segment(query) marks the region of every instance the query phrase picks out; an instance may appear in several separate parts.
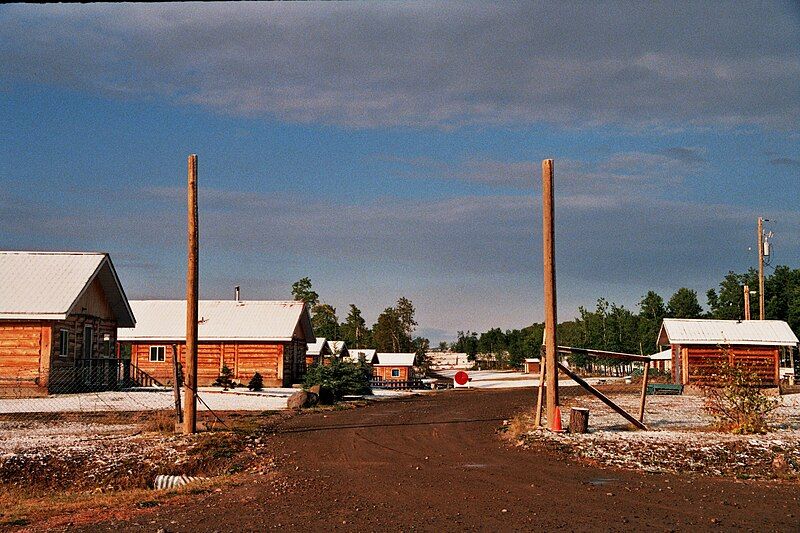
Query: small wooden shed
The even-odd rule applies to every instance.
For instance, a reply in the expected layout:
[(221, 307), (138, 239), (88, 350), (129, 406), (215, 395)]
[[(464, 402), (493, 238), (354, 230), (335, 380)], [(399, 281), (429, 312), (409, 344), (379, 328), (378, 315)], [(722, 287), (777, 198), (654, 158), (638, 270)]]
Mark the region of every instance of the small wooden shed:
[(37, 252), (1, 251), (0, 256), (0, 395), (12, 390), (25, 394), (45, 394), (49, 392), (70, 392), (113, 389), (119, 385), (127, 369), (121, 368), (114, 351), (118, 327), (133, 327), (135, 319), (110, 258), (107, 253), (85, 252)]
[(541, 369), (540, 358), (526, 358), (524, 361), (523, 371), (527, 374), (539, 374)]
[(407, 381), (413, 379), (414, 375), (413, 367), (416, 356), (416, 353), (377, 353), (372, 360), (373, 378), (385, 381)]
[[(300, 301), (200, 300), (198, 306), (198, 386), (211, 386), (219, 376), (224, 365), (233, 371), (232, 379), (246, 385), (255, 372), (260, 373), (266, 387), (286, 387), (301, 380), (306, 370), (307, 344), (316, 342), (306, 304)], [(135, 300), (130, 302), (138, 320), (135, 328), (119, 330), (120, 349), (130, 350), (131, 363), (136, 370), (148, 374), (161, 383), (171, 383), (173, 379), (172, 345), (176, 346), (180, 363), (185, 365), (185, 327), (186, 305), (184, 300)]]
[(675, 383), (701, 385), (709, 382), (712, 374), (723, 360), (731, 364), (740, 364), (756, 373), (763, 385), (779, 385), (779, 363), (781, 350), (794, 349), (798, 346), (798, 338), (786, 322), (774, 320), (719, 320), (697, 319), (664, 319), (658, 338), (658, 345), (671, 347), (672, 355), (672, 375)]

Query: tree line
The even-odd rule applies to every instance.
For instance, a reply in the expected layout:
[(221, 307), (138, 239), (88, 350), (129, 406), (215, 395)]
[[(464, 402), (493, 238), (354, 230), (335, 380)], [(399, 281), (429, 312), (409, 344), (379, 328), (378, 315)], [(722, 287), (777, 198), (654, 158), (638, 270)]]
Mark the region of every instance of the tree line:
[[(743, 286), (748, 284), (751, 290), (758, 288), (758, 276), (755, 268), (743, 273), (728, 272), (717, 287), (706, 291), (707, 311), (701, 305), (696, 291), (684, 287), (677, 290), (667, 301), (655, 291), (648, 291), (637, 304), (638, 314), (603, 298), (599, 299), (592, 311), (582, 306), (578, 308), (578, 318), (557, 324), (558, 344), (576, 347), (648, 355), (658, 351), (657, 337), (663, 318), (694, 318), (743, 319), (745, 306)], [(456, 341), (450, 344), (440, 343), (439, 348), (467, 353), (472, 360), (479, 354), (494, 354), (501, 364), (519, 367), (525, 358), (538, 357), (541, 349), (544, 327), (540, 322), (521, 329), (502, 330), (496, 327), (482, 333), (459, 331)], [(771, 274), (765, 277), (765, 319), (785, 320), (796, 334), (800, 334), (800, 269), (792, 269), (787, 266), (777, 266)], [(758, 318), (758, 298), (755, 294), (751, 299), (752, 318)]]
[(379, 352), (415, 352), (421, 357), (429, 348), (429, 339), (413, 335), (417, 325), (413, 303), (408, 298), (400, 297), (394, 306), (387, 307), (381, 312), (373, 325), (368, 327), (360, 309), (354, 304), (349, 305), (348, 313), (344, 320), (340, 323), (336, 308), (321, 301), (318, 293), (314, 291), (310, 277), (305, 277), (292, 284), (293, 299), (306, 302), (310, 310), (313, 329), (316, 337), (344, 341), (348, 348), (366, 348), (375, 349)]

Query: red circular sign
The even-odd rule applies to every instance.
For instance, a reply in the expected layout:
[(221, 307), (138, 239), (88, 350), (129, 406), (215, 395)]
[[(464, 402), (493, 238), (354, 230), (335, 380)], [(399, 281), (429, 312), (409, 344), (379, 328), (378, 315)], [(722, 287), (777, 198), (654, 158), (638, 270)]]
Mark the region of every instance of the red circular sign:
[(462, 386), (467, 384), (469, 380), (468, 375), (465, 371), (460, 371), (455, 374), (455, 375), (454, 379), (457, 384)]

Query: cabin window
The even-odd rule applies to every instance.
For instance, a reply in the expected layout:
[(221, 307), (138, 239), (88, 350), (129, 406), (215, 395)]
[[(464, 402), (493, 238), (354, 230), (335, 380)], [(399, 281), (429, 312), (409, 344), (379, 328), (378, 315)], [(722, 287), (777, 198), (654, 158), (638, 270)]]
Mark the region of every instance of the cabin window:
[(400, 375), (400, 369), (396, 369), (396, 368), (391, 370), (391, 376), (394, 377), (399, 377)]
[(165, 346), (151, 346), (149, 349), (149, 362), (165, 362)]
[(59, 339), (59, 351), (58, 355), (61, 357), (68, 357), (69, 334), (69, 330), (61, 329)]
[(93, 330), (92, 326), (84, 326), (83, 345), (83, 357), (88, 359), (92, 357), (93, 347)]

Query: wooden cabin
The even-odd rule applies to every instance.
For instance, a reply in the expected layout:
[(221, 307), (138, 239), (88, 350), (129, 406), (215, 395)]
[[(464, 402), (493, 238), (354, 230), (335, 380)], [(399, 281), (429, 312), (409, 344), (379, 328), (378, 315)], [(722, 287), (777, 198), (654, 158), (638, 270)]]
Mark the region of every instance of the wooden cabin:
[[(210, 386), (217, 380), (224, 365), (232, 371), (232, 379), (245, 386), (256, 372), (260, 373), (265, 387), (287, 387), (301, 380), (305, 374), (307, 345), (315, 341), (307, 306), (299, 301), (200, 300), (198, 306), (198, 363), (197, 374), (199, 386)], [(118, 337), (121, 351), (130, 351), (131, 363), (137, 372), (144, 372), (163, 384), (173, 382), (173, 345), (178, 353), (178, 361), (185, 366), (185, 330), (186, 304), (184, 300), (135, 300), (130, 302), (138, 321), (135, 328), (120, 329)]]
[(332, 353), (332, 357), (343, 359), (349, 356), (349, 351), (346, 345), (345, 341), (339, 340), (329, 340), (328, 343)]
[(664, 319), (658, 338), (658, 345), (669, 346), (671, 350), (671, 368), (674, 382), (686, 385), (704, 385), (711, 381), (711, 375), (723, 361), (733, 364), (739, 364), (757, 374), (763, 386), (778, 385), (780, 381), (779, 368), (781, 350), (794, 350), (798, 345), (798, 339), (786, 322), (774, 320), (747, 320)]
[(357, 362), (360, 360), (364, 360), (367, 364), (371, 364), (375, 358), (376, 354), (377, 353), (375, 349), (351, 349), (346, 352), (342, 352), (343, 355), (341, 357), (343, 361), (350, 362)]
[(317, 364), (322, 363), (324, 360), (332, 355), (332, 350), (326, 338), (317, 338), (316, 342), (308, 344), (305, 358), (307, 367)]
[(541, 366), (539, 358), (525, 358), (523, 366), (523, 372), (527, 374), (534, 374), (538, 375), (540, 372)]
[(371, 362), (373, 371), (373, 379), (387, 381), (408, 381), (413, 379), (414, 375), (413, 367), (416, 355), (415, 353), (377, 353)]
[(0, 395), (38, 395), (50, 392), (71, 392), (113, 389), (120, 385), (124, 371), (114, 352), (118, 328), (135, 326), (135, 319), (109, 255), (104, 253), (1, 251), (0, 256)]

